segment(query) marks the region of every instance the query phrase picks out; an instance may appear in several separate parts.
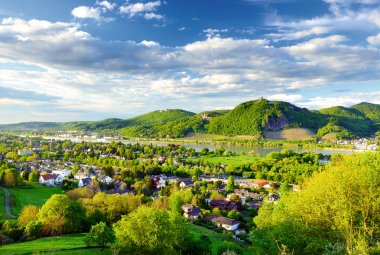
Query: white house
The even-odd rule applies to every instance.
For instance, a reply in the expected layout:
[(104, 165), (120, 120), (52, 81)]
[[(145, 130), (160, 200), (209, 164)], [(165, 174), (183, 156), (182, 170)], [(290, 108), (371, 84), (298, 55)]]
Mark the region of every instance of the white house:
[(230, 231), (234, 231), (239, 228), (240, 222), (236, 220), (225, 217), (218, 217), (214, 216), (209, 220), (219, 227), (223, 228)]
[(63, 169), (65, 170), (54, 170), (52, 171), (54, 175), (55, 174), (61, 176), (65, 179), (69, 178), (71, 174), (71, 170)]
[(40, 176), (39, 181), (40, 184), (44, 184), (50, 186), (54, 186), (55, 184), (55, 182), (56, 176), (52, 174), (45, 174)]
[(33, 154), (33, 150), (18, 150), (18, 155), (21, 156), (28, 155), (32, 155)]
[(74, 175), (74, 179), (79, 180), (83, 178), (88, 178), (89, 176), (89, 174), (85, 172), (80, 172), (82, 171), (78, 172)]
[(80, 180), (78, 184), (78, 187), (82, 187), (86, 186), (91, 183), (92, 179), (90, 178), (84, 178), (80, 179)]

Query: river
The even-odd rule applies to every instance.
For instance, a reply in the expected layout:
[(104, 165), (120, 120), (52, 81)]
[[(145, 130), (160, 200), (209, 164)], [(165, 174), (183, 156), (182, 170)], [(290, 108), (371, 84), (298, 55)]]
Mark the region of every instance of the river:
[[(202, 144), (190, 143), (186, 143), (178, 141), (157, 141), (135, 140), (117, 140), (95, 139), (73, 138), (53, 137), (49, 136), (45, 136), (44, 139), (48, 139), (65, 140), (70, 140), (73, 142), (79, 142), (83, 141), (90, 142), (104, 142), (106, 143), (112, 141), (121, 142), (125, 144), (154, 144), (160, 146), (165, 146), (169, 144), (179, 144), (184, 146), (188, 148), (192, 148), (198, 152), (205, 148), (209, 148), (210, 150), (214, 150), (222, 146), (226, 151), (230, 151), (234, 152), (239, 153), (243, 152), (247, 154), (250, 152), (254, 151), (255, 155), (259, 155), (264, 156), (272, 152), (279, 152), (285, 148), (271, 148), (251, 147), (240, 145), (217, 144), (208, 144), (206, 143)], [(290, 150), (297, 152), (312, 151), (310, 152), (320, 153), (324, 155), (341, 154), (353, 154), (356, 150), (344, 149), (307, 149), (291, 148)]]

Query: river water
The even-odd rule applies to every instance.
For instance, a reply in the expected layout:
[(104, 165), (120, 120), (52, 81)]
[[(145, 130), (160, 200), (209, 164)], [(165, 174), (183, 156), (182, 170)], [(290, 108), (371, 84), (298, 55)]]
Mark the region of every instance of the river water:
[[(186, 143), (178, 141), (156, 141), (134, 140), (117, 140), (95, 139), (73, 138), (68, 138), (45, 136), (44, 139), (66, 140), (70, 140), (73, 142), (80, 142), (84, 141), (89, 142), (102, 142), (107, 143), (111, 141), (119, 142), (119, 141), (125, 144), (154, 144), (160, 146), (165, 146), (169, 144), (177, 144), (185, 146), (187, 148), (192, 148), (198, 152), (205, 148), (212, 150), (222, 147), (228, 152), (229, 151), (239, 153), (243, 152), (247, 154), (253, 151), (255, 155), (259, 155), (264, 156), (272, 152), (279, 152), (285, 148), (272, 148), (250, 147), (241, 145), (217, 144), (208, 144), (206, 143), (202, 144), (190, 143)], [(297, 152), (312, 151), (310, 152), (320, 153), (324, 155), (341, 154), (353, 154), (356, 150), (344, 149), (308, 149), (290, 148), (290, 150)]]

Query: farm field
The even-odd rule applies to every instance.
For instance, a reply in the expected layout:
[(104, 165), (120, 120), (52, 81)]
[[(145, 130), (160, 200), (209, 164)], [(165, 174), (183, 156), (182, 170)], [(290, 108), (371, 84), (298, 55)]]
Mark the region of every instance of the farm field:
[(303, 128), (288, 128), (290, 129), (286, 129), (279, 131), (264, 131), (264, 135), (266, 139), (273, 140), (306, 140), (311, 139), (316, 137), (314, 133), (307, 129)]
[[(20, 214), (23, 207), (27, 205), (34, 205), (40, 207), (54, 194), (60, 194), (62, 189), (59, 187), (50, 187), (42, 186), (38, 184), (29, 184), (24, 187), (20, 187), (8, 188), (11, 198), (11, 210), (13, 214), (18, 215)], [(16, 200), (15, 201), (15, 206), (12, 206), (12, 199)]]
[(85, 244), (83, 240), (86, 234), (82, 233), (80, 234), (76, 234), (64, 236), (57, 237), (53, 237), (45, 238), (27, 242), (24, 242), (7, 245), (0, 247), (0, 254), (14, 255), (31, 254), (62, 254), (76, 254), (80, 255), (101, 254), (107, 255), (112, 253), (108, 248), (102, 252), (97, 248), (86, 248)]

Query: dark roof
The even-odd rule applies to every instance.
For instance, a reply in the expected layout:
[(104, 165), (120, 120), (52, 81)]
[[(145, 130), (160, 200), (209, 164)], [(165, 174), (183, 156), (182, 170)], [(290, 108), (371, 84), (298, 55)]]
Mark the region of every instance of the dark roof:
[(237, 205), (233, 202), (225, 200), (219, 199), (215, 199), (211, 201), (210, 204), (211, 207), (217, 207), (223, 210), (227, 210), (228, 211), (232, 210), (237, 209)]
[(84, 185), (88, 185), (92, 180), (91, 178), (82, 178), (81, 181)]
[(229, 225), (231, 226), (237, 224), (241, 223), (240, 222), (236, 220), (225, 217), (216, 217), (211, 220), (211, 221), (217, 223), (225, 225)]

